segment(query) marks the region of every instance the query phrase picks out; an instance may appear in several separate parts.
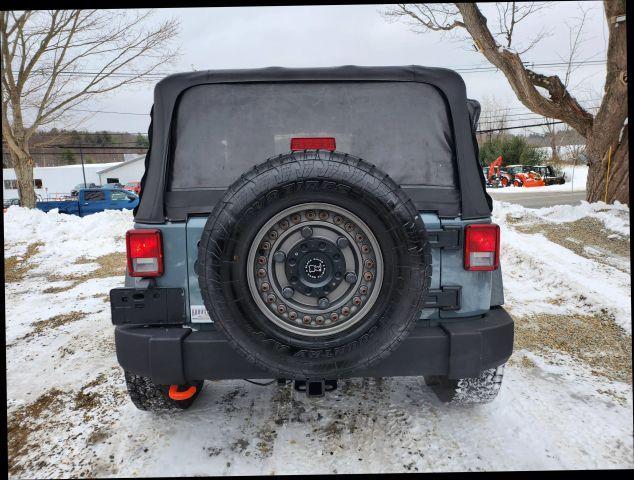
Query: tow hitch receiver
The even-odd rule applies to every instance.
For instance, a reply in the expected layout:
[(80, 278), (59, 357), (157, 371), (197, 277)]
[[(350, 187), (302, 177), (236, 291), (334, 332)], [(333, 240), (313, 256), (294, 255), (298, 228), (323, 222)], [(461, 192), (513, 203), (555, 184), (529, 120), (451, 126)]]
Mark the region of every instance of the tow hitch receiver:
[(294, 390), (301, 392), (306, 392), (307, 397), (323, 397), (326, 392), (334, 391), (337, 387), (337, 380), (328, 380), (322, 379), (318, 380), (309, 379), (305, 380), (294, 380)]

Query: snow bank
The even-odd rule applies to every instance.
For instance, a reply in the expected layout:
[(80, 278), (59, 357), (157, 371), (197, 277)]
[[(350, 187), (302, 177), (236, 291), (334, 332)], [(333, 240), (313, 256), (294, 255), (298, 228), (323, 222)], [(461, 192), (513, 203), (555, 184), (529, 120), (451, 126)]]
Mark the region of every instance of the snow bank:
[(131, 210), (109, 210), (84, 217), (62, 214), (56, 209), (46, 213), (36, 209), (29, 209), (16, 206), (11, 206), (4, 215), (5, 256), (20, 256), (25, 252), (29, 244), (41, 243), (38, 253), (31, 258), (32, 263), (41, 265), (49, 271), (62, 269), (61, 273), (65, 274), (85, 268), (85, 265), (72, 265), (79, 257), (94, 258), (119, 251), (125, 251), (125, 232), (133, 226), (133, 216)]
[(627, 332), (631, 333), (631, 276), (629, 272), (629, 258), (613, 258), (611, 262), (620, 268), (579, 255), (564, 246), (550, 240), (541, 233), (521, 233), (508, 221), (525, 219), (531, 216), (548, 223), (560, 224), (586, 218), (595, 218), (601, 221), (608, 231), (629, 239), (629, 208), (621, 204), (607, 205), (601, 202), (590, 204), (586, 202), (576, 206), (562, 205), (538, 209), (529, 209), (516, 204), (494, 201), (493, 221), (501, 226), (501, 260), (504, 282), (506, 306), (514, 314), (523, 316), (538, 313), (587, 315), (592, 313), (605, 317), (612, 315), (615, 322)]

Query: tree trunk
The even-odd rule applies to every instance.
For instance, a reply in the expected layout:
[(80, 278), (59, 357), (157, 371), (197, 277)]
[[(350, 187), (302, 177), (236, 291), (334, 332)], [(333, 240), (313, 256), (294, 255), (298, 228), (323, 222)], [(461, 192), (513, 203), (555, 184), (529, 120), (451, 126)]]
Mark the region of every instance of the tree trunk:
[[(623, 130), (621, 141), (616, 143), (616, 147), (612, 147), (611, 158), (609, 159), (609, 151), (604, 155), (601, 161), (596, 161), (590, 166), (588, 176), (586, 188), (587, 202), (605, 201), (610, 204), (616, 201), (629, 205), (629, 146), (628, 125)], [(588, 142), (588, 150), (592, 149), (592, 142)], [(610, 164), (609, 173), (608, 177), (608, 159)], [(594, 156), (599, 158), (595, 151)], [(607, 196), (606, 193), (606, 182), (607, 184)]]
[[(586, 195), (589, 202), (602, 200), (611, 203), (616, 200), (629, 205), (629, 146), (627, 119), (628, 118), (627, 103), (628, 96), (626, 75), (627, 69), (626, 22), (619, 17), (626, 14), (625, 0), (605, 1), (605, 13), (610, 33), (608, 44), (605, 92), (601, 106), (595, 118), (591, 132), (587, 137), (586, 152), (588, 156), (589, 171)], [(609, 152), (611, 147), (610, 169), (606, 196), (606, 183)]]
[(10, 149), (11, 158), (17, 181), (20, 202), (21, 206), (28, 208), (35, 208), (36, 200), (33, 178), (33, 169), (34, 163), (29, 153), (28, 148), (21, 148), (19, 154)]

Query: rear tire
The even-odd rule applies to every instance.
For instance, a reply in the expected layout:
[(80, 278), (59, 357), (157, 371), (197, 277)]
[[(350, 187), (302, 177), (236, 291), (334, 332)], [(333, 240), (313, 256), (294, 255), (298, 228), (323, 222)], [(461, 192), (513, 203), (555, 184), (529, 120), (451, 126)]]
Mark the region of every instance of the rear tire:
[(139, 409), (145, 411), (152, 411), (156, 412), (165, 411), (184, 410), (189, 408), (197, 398), (204, 385), (204, 381), (197, 381), (179, 386), (181, 391), (194, 385), (196, 388), (196, 393), (190, 398), (186, 400), (172, 400), (169, 396), (169, 385), (157, 385), (148, 377), (141, 376), (125, 371), (125, 377), (128, 393), (133, 404)]
[(458, 379), (452, 380), (442, 376), (426, 376), (425, 381), (426, 385), (430, 386), (438, 398), (441, 402), (456, 405), (469, 405), (489, 403), (493, 401), (497, 396), (501, 387), (504, 369), (504, 364), (499, 367), (485, 370), (477, 377)]

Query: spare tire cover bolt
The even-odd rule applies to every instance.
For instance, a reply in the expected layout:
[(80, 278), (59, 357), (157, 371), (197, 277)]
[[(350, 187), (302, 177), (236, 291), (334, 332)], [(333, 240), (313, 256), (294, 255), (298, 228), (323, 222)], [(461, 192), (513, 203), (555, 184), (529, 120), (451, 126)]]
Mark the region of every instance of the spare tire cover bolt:
[(323, 297), (319, 299), (318, 304), (320, 308), (325, 309), (329, 306), (330, 301), (327, 298)]
[(338, 248), (343, 249), (347, 247), (348, 245), (348, 240), (344, 237), (339, 237), (336, 242)]
[(301, 233), (304, 238), (308, 238), (312, 236), (313, 235), (313, 231), (311, 227), (305, 226), (307, 227), (302, 228)]
[(345, 276), (345, 281), (349, 283), (355, 283), (357, 280), (357, 276), (356, 274), (352, 272), (348, 272)]
[(282, 294), (286, 299), (291, 298), (294, 294), (294, 289), (291, 287), (285, 287), (282, 292)]
[(265, 269), (260, 269), (257, 271), (257, 275), (262, 278), (263, 277), (265, 277), (267, 272), (266, 271)]
[(281, 263), (282, 261), (283, 263), (286, 257), (286, 253), (280, 250), (275, 253), (274, 258), (275, 262)]

